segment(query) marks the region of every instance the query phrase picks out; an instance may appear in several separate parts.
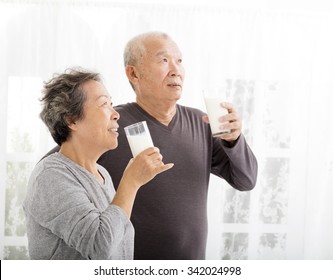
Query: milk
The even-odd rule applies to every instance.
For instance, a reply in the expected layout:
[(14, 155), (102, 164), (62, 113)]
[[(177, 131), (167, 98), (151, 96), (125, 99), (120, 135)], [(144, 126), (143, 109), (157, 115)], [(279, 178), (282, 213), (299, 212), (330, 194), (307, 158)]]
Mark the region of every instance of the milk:
[(154, 147), (151, 137), (146, 121), (140, 121), (142, 122), (135, 123), (124, 128), (131, 150), (133, 157), (135, 157), (141, 152), (149, 147)]
[(150, 136), (150, 134), (144, 133), (143, 134), (135, 135), (131, 135), (127, 136), (128, 141), (130, 146), (133, 157), (136, 157), (139, 153), (148, 148), (154, 146), (152, 140)]
[(219, 122), (219, 118), (224, 115), (228, 114), (228, 110), (220, 105), (223, 101), (221, 98), (211, 97), (206, 97), (204, 98), (210, 124), (213, 136), (217, 137), (225, 133), (229, 133), (231, 131), (229, 130), (222, 130), (219, 128), (223, 123)]

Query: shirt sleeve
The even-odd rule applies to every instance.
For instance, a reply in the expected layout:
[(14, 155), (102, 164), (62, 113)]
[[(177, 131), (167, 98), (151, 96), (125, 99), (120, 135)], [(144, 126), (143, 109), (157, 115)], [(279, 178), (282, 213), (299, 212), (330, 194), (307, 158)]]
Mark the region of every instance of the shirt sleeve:
[(110, 255), (119, 245), (122, 241), (126, 232), (132, 225), (122, 209), (117, 206), (111, 204), (103, 211), (98, 210), (92, 201), (89, 194), (76, 178), (70, 172), (66, 172), (65, 168), (59, 168), (55, 169), (46, 169), (35, 179), (33, 187), (34, 191), (28, 203), (30, 215), (42, 226), (48, 229), (54, 234), (65, 241), (66, 244), (80, 252), (82, 256), (88, 259), (109, 259)]
[(213, 139), (212, 168), (211, 172), (215, 175), (223, 178), (233, 187), (238, 190), (243, 191), (247, 191), (253, 189), (255, 186), (257, 178), (257, 173), (258, 167), (256, 158), (252, 151), (246, 142), (245, 137), (241, 134), (234, 145), (230, 146), (223, 143), (223, 140), (216, 138)]

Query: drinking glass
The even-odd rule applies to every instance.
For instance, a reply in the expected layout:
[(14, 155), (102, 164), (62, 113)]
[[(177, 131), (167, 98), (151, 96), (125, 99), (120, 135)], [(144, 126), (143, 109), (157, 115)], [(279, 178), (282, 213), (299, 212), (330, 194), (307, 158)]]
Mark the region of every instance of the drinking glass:
[(135, 157), (141, 152), (149, 147), (153, 147), (154, 146), (152, 140), (146, 121), (142, 121), (125, 127), (124, 129), (127, 137), (133, 157)]
[(207, 112), (212, 132), (213, 137), (218, 137), (226, 133), (230, 133), (230, 130), (228, 129), (221, 130), (220, 127), (223, 123), (220, 122), (219, 119), (222, 116), (228, 114), (228, 110), (220, 105), (222, 102), (226, 102), (226, 89), (220, 88), (222, 89), (209, 89), (203, 90), (203, 94)]

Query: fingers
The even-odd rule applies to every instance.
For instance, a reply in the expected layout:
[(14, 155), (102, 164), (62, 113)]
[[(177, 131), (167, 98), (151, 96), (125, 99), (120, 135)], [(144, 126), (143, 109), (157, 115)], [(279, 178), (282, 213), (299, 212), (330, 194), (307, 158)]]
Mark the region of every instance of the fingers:
[(242, 124), (241, 119), (237, 112), (235, 110), (232, 104), (227, 102), (221, 102), (221, 107), (225, 108), (228, 110), (228, 114), (225, 115), (220, 117), (219, 120), (221, 123), (220, 129), (223, 130), (228, 130), (231, 132), (223, 134), (220, 138), (227, 141), (236, 141), (241, 133)]
[[(235, 110), (232, 104), (227, 102), (221, 102), (221, 107), (225, 108), (228, 110), (228, 114), (224, 115), (219, 118), (219, 122), (221, 123), (220, 127), (221, 131), (231, 131), (228, 133), (223, 134), (220, 138), (224, 140), (232, 142), (233, 141), (237, 140), (241, 132), (242, 125), (240, 117)], [(209, 119), (207, 115), (206, 115), (202, 117), (202, 119), (205, 123), (209, 123)]]
[(144, 155), (148, 155), (148, 156), (153, 154), (155, 153), (159, 153), (159, 149), (156, 147), (150, 147), (144, 150), (139, 154)]
[(159, 174), (168, 170), (172, 168), (174, 165), (173, 163), (163, 164), (162, 162), (162, 165), (155, 168), (156, 175), (157, 174)]
[(220, 117), (219, 120), (220, 122), (233, 121), (239, 120), (240, 118), (238, 114), (235, 110), (232, 104), (231, 103), (223, 102), (219, 105), (224, 108), (228, 110), (228, 114), (226, 114)]
[(136, 156), (139, 157), (147, 157), (151, 160), (149, 161), (162, 161), (163, 157), (160, 153), (158, 148), (156, 147), (150, 147), (146, 149)]
[(224, 131), (226, 130), (230, 132), (221, 135), (220, 138), (227, 141), (236, 141), (241, 133), (241, 123), (238, 121), (234, 121), (232, 122), (222, 123), (220, 127), (222, 131)]
[(232, 103), (227, 102), (223, 102), (219, 105), (221, 105), (221, 107), (226, 108), (228, 111), (230, 113), (234, 111), (234, 107), (233, 107)]
[(229, 142), (232, 142), (237, 140), (240, 134), (240, 131), (238, 130), (234, 130), (236, 131), (232, 131), (229, 133), (222, 134), (219, 138)]
[[(226, 109), (227, 109), (228, 113), (220, 117), (219, 120), (221, 122), (235, 121), (239, 120), (239, 116), (235, 110), (232, 104), (227, 102), (223, 102), (219, 104), (221, 105), (220, 106)], [(205, 123), (209, 123), (209, 119), (207, 115), (204, 115), (202, 118), (202, 119)]]
[(219, 127), (222, 131), (227, 130), (241, 130), (241, 122), (239, 118), (233, 118), (227, 121), (221, 121), (221, 123)]
[(155, 153), (150, 156), (150, 160), (149, 162), (152, 169), (155, 174), (156, 175), (163, 172), (168, 170), (172, 168), (175, 165), (172, 163), (164, 164), (162, 160), (162, 155), (158, 153)]
[(147, 174), (152, 173), (153, 175), (154, 176), (169, 169), (173, 167), (175, 165), (172, 163), (164, 164), (162, 160), (163, 160), (163, 156), (160, 154), (160, 150), (156, 147), (149, 147), (136, 156), (135, 161), (140, 162), (142, 167), (145, 166)]

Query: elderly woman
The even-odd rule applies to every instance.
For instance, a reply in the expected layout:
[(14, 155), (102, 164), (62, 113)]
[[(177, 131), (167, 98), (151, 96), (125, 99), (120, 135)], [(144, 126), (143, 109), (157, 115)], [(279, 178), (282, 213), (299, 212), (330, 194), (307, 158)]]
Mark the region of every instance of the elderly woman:
[(40, 116), (48, 128), (54, 140), (60, 147), (60, 151), (45, 158), (37, 164), (30, 177), (26, 198), (23, 205), (26, 216), (30, 258), (35, 259), (133, 259), (134, 229), (129, 219), (137, 191), (143, 185), (160, 173), (170, 169), (174, 164), (164, 164), (158, 149), (154, 147), (148, 148), (130, 161), (123, 175), (116, 192), (109, 174), (103, 167), (96, 163), (98, 158), (106, 151), (117, 148), (118, 142), (118, 124), (119, 114), (113, 109), (111, 98), (101, 81), (99, 74), (79, 70), (71, 69), (66, 72), (56, 76), (45, 84), (42, 98), (43, 108)]

